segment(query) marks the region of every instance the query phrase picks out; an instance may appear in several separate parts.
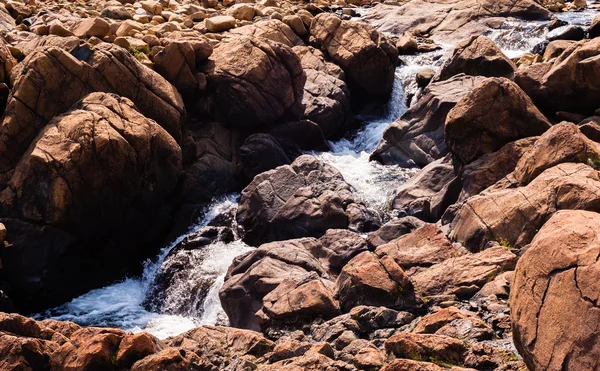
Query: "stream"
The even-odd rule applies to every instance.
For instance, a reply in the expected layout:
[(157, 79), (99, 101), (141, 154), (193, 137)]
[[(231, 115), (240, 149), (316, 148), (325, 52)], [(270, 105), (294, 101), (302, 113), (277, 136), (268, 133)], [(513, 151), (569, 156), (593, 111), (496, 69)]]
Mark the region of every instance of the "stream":
[[(171, 310), (150, 311), (145, 308), (144, 302), (166, 257), (173, 248), (184, 239), (208, 224), (213, 218), (237, 207), (238, 193), (217, 198), (205, 208), (202, 218), (189, 228), (188, 232), (163, 248), (155, 258), (145, 263), (142, 277), (130, 277), (106, 287), (93, 290), (62, 305), (33, 316), (38, 319), (48, 318), (72, 321), (82, 325), (116, 327), (133, 332), (146, 331), (161, 339), (181, 333), (200, 325), (227, 324), (227, 319), (221, 307), (218, 295), (227, 269), (235, 257), (253, 249), (239, 240), (228, 243), (218, 242), (204, 247), (191, 272), (170, 288), (164, 308), (178, 308), (176, 316)], [(452, 45), (444, 45), (442, 49), (413, 56), (401, 56), (404, 64), (396, 69), (393, 91), (385, 112), (379, 115), (358, 115), (366, 125), (358, 131), (331, 144), (332, 151), (312, 154), (337, 168), (369, 206), (378, 210), (385, 215), (389, 211), (388, 203), (396, 188), (416, 173), (416, 169), (408, 169), (397, 166), (385, 166), (369, 161), (369, 154), (376, 147), (388, 125), (401, 116), (407, 109), (407, 97), (417, 92), (415, 74), (425, 68), (439, 68), (452, 49)], [(529, 51), (536, 45), (543, 41), (548, 30), (547, 23), (506, 20), (499, 29), (489, 32), (487, 36), (494, 40), (511, 59)], [(588, 25), (598, 10), (594, 9), (581, 12), (556, 14), (559, 19), (578, 25)], [(210, 278), (212, 283), (203, 301), (199, 303), (190, 293), (196, 281), (206, 277)], [(362, 9), (360, 13), (364, 15), (369, 9)]]

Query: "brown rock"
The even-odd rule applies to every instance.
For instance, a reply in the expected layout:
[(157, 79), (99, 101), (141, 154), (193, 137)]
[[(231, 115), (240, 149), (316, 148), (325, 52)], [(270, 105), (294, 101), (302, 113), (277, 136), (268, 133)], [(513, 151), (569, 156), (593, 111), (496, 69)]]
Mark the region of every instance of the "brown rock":
[(377, 98), (386, 99), (391, 92), (394, 79), (394, 73), (398, 52), (396, 47), (389, 42), (387, 38), (370, 26), (356, 22), (344, 21), (332, 14), (324, 13), (315, 17), (311, 25), (311, 42), (318, 46), (329, 58), (344, 70), (352, 87), (360, 94), (366, 94), (371, 98)]
[[(304, 45), (303, 41), (302, 41), (290, 27), (281, 21), (276, 19), (271, 19), (258, 22), (231, 30), (230, 33), (234, 35), (245, 35), (257, 38), (262, 38), (281, 43), (289, 47)], [(241, 6), (250, 6), (247, 4), (237, 4)]]
[(541, 134), (550, 128), (550, 123), (539, 111), (527, 95), (512, 81), (502, 78), (488, 78), (482, 82), (456, 104), (448, 114), (445, 126), (445, 141), (455, 157), (465, 165), (486, 153), (494, 152), (508, 142), (522, 138)]
[(335, 272), (339, 272), (347, 263), (351, 259), (355, 256), (367, 250), (366, 241), (358, 234), (348, 230), (338, 229), (331, 229), (326, 231), (325, 235), (320, 238), (321, 245), (315, 245), (316, 249), (310, 252), (321, 261), (324, 267)]
[(377, 247), (381, 245), (387, 244), (387, 243), (413, 231), (426, 224), (419, 219), (410, 216), (397, 219), (394, 219), (386, 223), (376, 231), (368, 234), (367, 241), (371, 247)]
[(597, 307), (597, 289), (599, 272), (597, 258), (600, 247), (596, 234), (600, 224), (599, 214), (585, 211), (559, 211), (542, 227), (518, 263), (510, 301), (515, 344), (530, 370), (571, 370), (594, 369), (600, 367), (600, 349), (597, 345), (599, 341), (596, 329), (600, 313)]
[(494, 335), (494, 331), (485, 322), (478, 318), (476, 314), (453, 307), (449, 307), (423, 317), (412, 331), (417, 334), (434, 334), (447, 336), (467, 341), (480, 341), (493, 339)]
[(399, 358), (404, 358), (422, 360), (435, 360), (439, 362), (444, 362), (452, 364), (461, 364), (465, 353), (467, 350), (466, 342), (446, 336), (427, 334), (420, 334), (400, 333), (388, 338), (385, 342), (385, 347), (386, 351)]
[(502, 246), (497, 246), (476, 254), (471, 254), (449, 259), (425, 269), (418, 271), (410, 276), (418, 292), (425, 296), (436, 295), (456, 295), (460, 297), (469, 297), (476, 293), (483, 285), (504, 271), (513, 269), (517, 259), (515, 255)]
[(568, 48), (576, 42), (567, 40), (556, 40), (552, 41), (547, 45), (543, 55), (543, 61), (548, 62), (554, 58), (558, 57)]
[(95, 328), (84, 328), (73, 333), (68, 342), (64, 344), (52, 354), (50, 362), (53, 369), (61, 369), (67, 371), (83, 370), (106, 369), (111, 369), (114, 365), (114, 361), (119, 345), (125, 334), (123, 330)]
[(107, 21), (101, 18), (88, 18), (90, 19), (85, 19), (80, 22), (71, 30), (75, 36), (80, 38), (89, 37), (94, 37), (102, 38), (106, 36), (110, 33), (110, 26)]
[[(383, 371), (441, 371), (448, 370), (448, 368), (442, 367), (430, 362), (424, 362), (416, 361), (405, 359), (396, 359), (380, 370)], [(458, 367), (452, 367), (451, 370), (454, 371), (474, 371), (473, 369), (469, 369)]]
[(140, 333), (133, 335), (129, 335), (122, 339), (119, 345), (115, 360), (120, 367), (130, 367), (137, 361), (156, 353), (163, 349), (164, 345), (157, 339), (153, 336), (147, 333)]
[(414, 292), (412, 283), (401, 268), (390, 257), (377, 258), (372, 252), (363, 252), (352, 259), (343, 268), (336, 282), (334, 290), (335, 294), (338, 299), (343, 310), (347, 311), (359, 305), (384, 306), (396, 309), (416, 309), (420, 303)]
[(231, 16), (215, 16), (206, 19), (205, 24), (209, 32), (213, 32), (217, 33), (226, 31), (236, 26), (236, 19)]

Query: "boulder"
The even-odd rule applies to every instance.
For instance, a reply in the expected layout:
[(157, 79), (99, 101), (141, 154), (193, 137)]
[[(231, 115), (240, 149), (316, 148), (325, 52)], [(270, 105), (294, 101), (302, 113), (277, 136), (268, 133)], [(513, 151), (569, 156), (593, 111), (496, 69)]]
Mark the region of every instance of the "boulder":
[(426, 224), (418, 218), (407, 216), (389, 221), (376, 231), (369, 233), (367, 237), (368, 245), (374, 248), (387, 243), (413, 231)]
[(217, 33), (222, 32), (229, 30), (234, 27), (235, 27), (236, 23), (236, 19), (231, 16), (227, 15), (225, 16), (214, 16), (206, 19), (205, 24), (206, 27), (209, 32), (213, 32)]
[(249, 4), (235, 4), (226, 10), (226, 14), (233, 17), (238, 20), (251, 21), (253, 20), (255, 14), (255, 10), (253, 6)]
[[(288, 280), (288, 286), (292, 285), (291, 281), (298, 282), (305, 278), (307, 273), (314, 272), (325, 280), (329, 278), (327, 272), (322, 266), (317, 258), (310, 253), (320, 242), (313, 237), (279, 242), (274, 242), (262, 245), (258, 248), (235, 259), (231, 266), (225, 278), (225, 282), (219, 293), (222, 306), (232, 326), (250, 329), (260, 329), (260, 323), (255, 313), (263, 308), (263, 298), (278, 287), (284, 280)], [(275, 301), (283, 292), (278, 291), (279, 295), (270, 297), (271, 301)], [(305, 288), (298, 290), (299, 296)]]
[[(246, 26), (240, 27), (230, 31), (230, 34), (235, 35), (244, 35), (257, 38), (262, 38), (281, 43), (289, 47), (304, 45), (303, 41), (298, 36), (290, 27), (281, 21), (276, 19), (270, 19), (257, 22)], [(237, 4), (241, 6), (250, 6), (247, 4)]]
[(600, 36), (600, 18), (599, 16), (595, 16), (592, 20), (592, 21), (588, 29), (588, 35), (590, 39), (596, 38), (596, 37)]
[[(443, 371), (448, 370), (448, 368), (436, 365), (435, 363), (427, 362), (416, 361), (408, 359), (396, 359), (385, 366), (380, 371)], [(452, 367), (451, 370), (454, 371), (474, 371), (474, 369), (470, 369), (459, 367)]]
[(450, 238), (461, 243), (471, 251), (478, 251), (491, 241), (497, 241), (511, 248), (520, 248), (526, 246), (545, 222), (558, 210), (565, 209), (599, 210), (600, 204), (596, 196), (600, 190), (600, 178), (597, 171), (585, 164), (565, 163), (554, 166), (544, 171), (525, 186), (519, 186), (517, 182), (507, 177), (481, 194), (470, 198), (458, 210), (451, 225)]
[(541, 136), (529, 150), (525, 152), (517, 164), (514, 173), (515, 178), (521, 185), (525, 185), (535, 178), (545, 170), (554, 166), (560, 163), (586, 163), (593, 167), (600, 165), (600, 144), (589, 139), (581, 133), (577, 125), (567, 122), (563, 122), (554, 126)]
[(539, 107), (553, 113), (559, 111), (587, 113), (591, 113), (600, 105), (600, 101), (596, 98), (600, 90), (600, 85), (593, 79), (586, 78), (589, 76), (593, 76), (600, 67), (600, 62), (596, 57), (600, 52), (600, 38), (585, 40), (575, 43), (569, 47), (558, 57), (552, 61), (540, 64), (535, 64), (530, 67), (519, 71), (515, 76), (515, 81), (536, 103)]
[(497, 275), (505, 271), (514, 269), (517, 260), (517, 256), (504, 247), (497, 245), (479, 253), (465, 255), (449, 259), (425, 269), (419, 270), (410, 275), (416, 290), (425, 296), (440, 295), (455, 295), (460, 298), (469, 298), (479, 290), (484, 284)]
[[(55, 47), (42, 47), (31, 54), (13, 70), (13, 87), (0, 128), (0, 170), (3, 174), (0, 178), (0, 185), (4, 186), (17, 163), (41, 129), (54, 117), (64, 112), (75, 103), (90, 93), (97, 91), (117, 94), (130, 99), (144, 116), (154, 120), (160, 125), (176, 140), (181, 139), (181, 125), (185, 110), (180, 96), (176, 89), (155, 72), (145, 67), (125, 50), (117, 46), (103, 43), (93, 47), (88, 44), (76, 47), (69, 51)], [(46, 82), (39, 85), (40, 79)]]
[(310, 42), (322, 50), (329, 58), (343, 69), (346, 74), (352, 93), (356, 93), (356, 98), (360, 97), (371, 100), (376, 99), (387, 100), (392, 90), (395, 69), (398, 52), (396, 47), (383, 35), (370, 26), (360, 23), (342, 20), (334, 14), (324, 13), (313, 18), (310, 30)]
[(153, 57), (154, 69), (177, 88), (180, 93), (185, 94), (196, 92), (199, 88), (196, 65), (204, 61), (212, 54), (213, 48), (207, 38), (199, 37), (192, 40), (169, 40), (165, 47)]
[(488, 78), (482, 82), (456, 104), (448, 114), (445, 125), (445, 141), (456, 159), (465, 165), (473, 161), (483, 154), (496, 151), (508, 142), (525, 137), (539, 135), (549, 129), (551, 125), (526, 94), (513, 82), (504, 78)]
[(499, 77), (504, 77), (511, 78), (517, 67), (496, 45), (492, 40), (485, 36), (474, 36), (460, 42), (456, 45), (451, 57), (446, 61), (437, 74), (436, 79), (441, 80), (445, 80), (453, 76), (461, 73), (474, 76)]
[(553, 19), (552, 13), (533, 0), (521, 0), (517, 2), (509, 0), (487, 0), (481, 1), (469, 0), (449, 1), (425, 0), (417, 0), (397, 5), (379, 4), (363, 19), (374, 26), (381, 32), (387, 32), (398, 35), (407, 32), (419, 30), (430, 34), (437, 41), (453, 44), (468, 37), (481, 35), (490, 29), (489, 23), (495, 19), (509, 17), (531, 20), (549, 20)]
[(300, 120), (281, 124), (272, 129), (269, 133), (275, 137), (280, 142), (294, 143), (299, 148), (306, 151), (310, 150), (323, 151), (329, 151), (331, 148), (320, 126), (314, 122), (307, 120)]
[(452, 364), (461, 364), (467, 349), (466, 343), (460, 340), (448, 336), (429, 334), (420, 334), (400, 333), (392, 336), (385, 341), (385, 347), (386, 351), (399, 358), (418, 359), (416, 360), (427, 359)]
[(557, 40), (550, 42), (546, 47), (543, 56), (543, 61), (548, 62), (554, 58), (558, 57), (568, 48), (575, 43), (574, 41), (564, 40)]
[(538, 232), (528, 249), (518, 261), (510, 301), (514, 343), (530, 370), (568, 370), (595, 369), (600, 367), (600, 352), (598, 334), (595, 329), (600, 319), (600, 313), (597, 307), (597, 287), (600, 273), (597, 258), (600, 247), (596, 234), (600, 224), (600, 214), (578, 210), (563, 210), (553, 215)]
[(88, 18), (81, 21), (71, 30), (74, 35), (80, 38), (86, 38), (95, 37), (102, 38), (106, 36), (110, 33), (110, 27), (109, 23), (105, 20), (101, 18)]
[(320, 260), (324, 267), (334, 272), (338, 272), (355, 256), (367, 250), (367, 244), (363, 237), (356, 233), (342, 229), (331, 229), (326, 231), (325, 235), (320, 238), (321, 245), (315, 245), (316, 249), (310, 252)]
[(495, 335), (493, 329), (482, 320), (475, 313), (453, 307), (449, 307), (427, 315), (421, 319), (412, 331), (417, 334), (433, 334), (447, 336), (461, 340), (473, 342), (493, 339)]
[(342, 309), (346, 312), (359, 305), (376, 306), (383, 306), (394, 309), (411, 310), (419, 309), (422, 304), (416, 295), (410, 280), (401, 268), (390, 257), (377, 258), (373, 253), (366, 251), (356, 256), (344, 266), (335, 284), (334, 292), (340, 303)]
[(384, 132), (383, 138), (371, 156), (371, 159), (386, 164), (395, 164), (405, 167), (417, 166), (422, 167), (443, 157), (449, 152), (444, 139), (444, 125), (449, 111), (478, 84), (483, 81), (483, 77), (472, 77), (464, 75), (458, 75), (444, 81), (433, 82), (425, 88), (420, 99), (403, 114), (401, 118), (392, 123)]
[(200, 71), (206, 75), (207, 87), (202, 93), (193, 108), (199, 111), (199, 113), (213, 117), (233, 128), (253, 128), (271, 125), (283, 117), (296, 118), (300, 115), (304, 84), (306, 80), (299, 58), (289, 47), (273, 41), (245, 36), (222, 40), (214, 50), (209, 60), (201, 66)]
[(563, 25), (565, 26), (557, 27), (547, 33), (546, 39), (550, 41), (561, 40), (568, 40), (577, 41), (581, 40), (585, 38), (585, 31), (580, 26), (574, 25)]
[(289, 165), (291, 162), (278, 140), (270, 134), (264, 134), (260, 133), (249, 136), (244, 143), (239, 149), (239, 156), (244, 173), (247, 178), (252, 179), (257, 175), (283, 165)]
[(401, 267), (406, 270), (412, 267), (427, 267), (464, 254), (459, 248), (455, 247), (440, 229), (435, 224), (424, 224), (423, 226), (386, 244), (380, 246), (375, 250), (375, 254), (380, 257), (389, 256)]
[[(181, 169), (181, 150), (173, 138), (154, 121), (143, 116), (129, 99), (106, 93), (92, 93), (73, 106), (68, 112), (53, 119), (39, 134), (17, 166), (7, 188), (0, 194), (2, 212), (9, 232), (7, 238), (12, 244), (0, 250), (5, 276), (20, 299), (31, 305), (44, 305), (48, 300), (57, 304), (84, 290), (118, 277), (138, 259), (163, 235), (170, 214), (168, 196), (176, 185)], [(23, 258), (31, 254), (38, 257), (35, 262)], [(54, 232), (44, 231), (47, 225)]]
[(367, 231), (378, 226), (379, 220), (371, 213), (347, 214), (347, 210), (352, 207), (367, 211), (362, 201), (353, 195), (351, 186), (343, 180), (342, 175), (330, 165), (324, 163), (309, 155), (299, 156), (291, 165), (285, 165), (258, 175), (242, 192), (237, 213), (237, 222), (245, 229), (244, 240), (253, 246), (264, 242), (309, 236), (321, 237), (328, 229), (345, 229), (363, 226)]

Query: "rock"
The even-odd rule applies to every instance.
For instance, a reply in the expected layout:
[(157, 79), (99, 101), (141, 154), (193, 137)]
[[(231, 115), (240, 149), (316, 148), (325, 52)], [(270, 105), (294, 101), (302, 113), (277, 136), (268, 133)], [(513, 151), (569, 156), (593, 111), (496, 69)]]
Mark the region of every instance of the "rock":
[(90, 18), (81, 21), (71, 30), (75, 36), (80, 38), (89, 37), (97, 37), (102, 38), (106, 36), (110, 33), (110, 26), (107, 21), (101, 18)]
[(235, 27), (236, 23), (236, 19), (231, 16), (215, 16), (206, 19), (205, 24), (209, 32), (217, 32), (215, 33), (223, 32)]
[(514, 275), (514, 272), (510, 271), (509, 272), (505, 272), (496, 277), (493, 281), (486, 283), (477, 293), (473, 298), (475, 300), (486, 300), (490, 295), (494, 295), (496, 298), (503, 299), (508, 299), (510, 291), (510, 287), (512, 283)]
[(302, 37), (306, 36), (308, 34), (308, 30), (305, 24), (302, 19), (299, 15), (288, 15), (283, 17), (283, 22), (286, 24), (299, 36)]
[(292, 163), (278, 141), (271, 134), (254, 134), (249, 136), (239, 150), (239, 156), (244, 173), (248, 179), (252, 179), (257, 175), (261, 173), (275, 168), (279, 166), (288, 165)]
[(315, 245), (316, 249), (310, 252), (321, 261), (324, 267), (334, 272), (338, 272), (355, 256), (367, 250), (366, 241), (358, 234), (348, 230), (338, 229), (331, 229), (326, 231), (325, 235), (320, 238), (321, 245)]
[(60, 368), (66, 370), (88, 369), (96, 367), (108, 369), (113, 367), (113, 358), (118, 350), (119, 344), (125, 336), (125, 331), (114, 329), (105, 329), (93, 328), (84, 328), (73, 333), (69, 339), (70, 341), (64, 344), (52, 354), (50, 362), (51, 366), (56, 369)]
[(422, 318), (412, 331), (417, 334), (434, 334), (446, 336), (466, 341), (476, 342), (477, 341), (489, 340), (494, 338), (494, 331), (474, 313), (458, 309), (454, 307), (449, 307), (427, 315)]
[[(290, 47), (304, 45), (303, 41), (302, 41), (290, 27), (281, 21), (276, 19), (267, 20), (261, 21), (245, 26), (234, 29), (230, 33), (234, 35), (245, 35), (257, 38), (263, 38), (278, 42)], [(239, 4), (243, 6), (248, 4)]]
[(460, 192), (460, 183), (455, 172), (451, 156), (447, 155), (446, 157), (435, 161), (425, 167), (397, 189), (393, 201), (392, 207), (405, 213), (410, 216), (413, 216), (425, 221), (435, 222), (441, 217), (448, 206), (455, 202)]
[(320, 263), (310, 252), (319, 241), (313, 238), (299, 239), (265, 244), (254, 250), (235, 259), (225, 278), (225, 282), (219, 294), (222, 306), (226, 313), (232, 326), (251, 329), (260, 329), (259, 322), (255, 315), (263, 306), (263, 298), (286, 279), (298, 281), (309, 272), (316, 272), (319, 277), (328, 278), (327, 273)]
[(243, 174), (237, 165), (236, 151), (242, 144), (236, 133), (231, 131), (216, 123), (205, 124), (201, 123), (188, 123), (182, 144), (182, 149), (184, 161), (184, 170), (176, 191), (179, 203), (201, 203), (209, 201), (214, 197), (233, 192), (238, 192), (242, 187)]
[(386, 223), (378, 230), (368, 234), (367, 239), (368, 244), (372, 247), (378, 247), (413, 231), (426, 224), (418, 218), (408, 216), (403, 218), (393, 219)]
[(345, 82), (345, 73), (340, 67), (333, 63), (327, 61), (323, 52), (311, 46), (296, 46), (292, 49), (298, 56), (300, 58), (303, 69), (308, 70), (315, 70), (336, 78)]
[(115, 360), (118, 365), (122, 367), (131, 367), (135, 361), (145, 358), (146, 356), (154, 354), (160, 351), (164, 346), (160, 341), (153, 336), (147, 333), (140, 333), (127, 336), (120, 342)]
[(251, 21), (253, 20), (255, 14), (255, 10), (253, 6), (248, 4), (236, 4), (227, 9), (226, 14), (238, 20), (242, 20)]
[(282, 166), (259, 175), (242, 191), (237, 214), (237, 221), (245, 230), (244, 240), (254, 246), (262, 242), (309, 236), (321, 237), (328, 229), (345, 229), (357, 222), (347, 215), (346, 211), (353, 204), (362, 205), (362, 201), (355, 198), (350, 187), (336, 169), (308, 155), (299, 156), (291, 165)]
[(536, 103), (539, 107), (550, 112), (564, 111), (580, 113), (593, 112), (599, 105), (599, 101), (595, 98), (600, 90), (600, 85), (594, 81), (584, 78), (597, 69), (599, 64), (593, 57), (600, 53), (600, 38), (599, 39), (585, 40), (575, 43), (565, 50), (559, 57), (548, 63), (535, 64), (528, 68), (519, 71), (515, 76), (515, 81)]
[(545, 170), (561, 163), (571, 162), (576, 163), (587, 163), (593, 166), (600, 162), (600, 149), (599, 144), (590, 140), (584, 135), (580, 131), (578, 127), (571, 123), (564, 122), (555, 125), (540, 137), (535, 143), (521, 158), (516, 166), (514, 173), (515, 178), (521, 185), (525, 185), (535, 178)]
[(585, 35), (585, 31), (581, 27), (574, 25), (565, 25), (552, 30), (546, 35), (546, 39), (550, 41), (561, 40), (569, 40), (578, 41), (584, 39)]
[(598, 16), (594, 16), (588, 29), (588, 35), (590, 39), (596, 38), (596, 37), (600, 36), (600, 17)]
[(455, 48), (452, 55), (444, 64), (435, 79), (444, 80), (461, 73), (474, 76), (499, 77), (504, 77), (511, 78), (517, 68), (515, 64), (500, 50), (492, 40), (485, 36), (474, 36), (460, 42)]
[(384, 366), (385, 362), (385, 358), (383, 354), (376, 349), (370, 348), (363, 348), (354, 356), (353, 363), (358, 369), (365, 370), (379, 370)]
[(196, 66), (207, 59), (213, 53), (213, 48), (207, 38), (199, 37), (192, 40), (172, 40), (158, 53), (153, 57), (154, 66), (155, 70), (176, 87), (180, 93), (185, 94), (197, 92), (199, 86)]
[[(84, 290), (121, 275), (150, 246), (161, 236), (169, 218), (169, 205), (167, 197), (176, 185), (181, 169), (181, 150), (173, 138), (155, 122), (141, 115), (129, 99), (106, 93), (93, 93), (80, 101), (66, 113), (53, 119), (39, 134), (29, 150), (16, 167), (14, 174), (1, 196), (4, 215), (9, 232), (7, 237), (11, 246), (0, 251), (6, 278), (18, 293), (18, 298), (32, 304), (43, 305), (47, 301), (59, 303)], [(67, 244), (57, 253), (55, 236), (38, 232), (35, 227), (24, 224), (28, 222), (59, 228)], [(22, 257), (34, 253), (38, 258), (34, 265)], [(117, 257), (113, 251), (116, 245), (120, 251)]]
[(130, 9), (124, 6), (109, 6), (104, 8), (100, 14), (101, 17), (109, 18), (113, 19), (122, 20), (132, 19), (133, 15)]
[(120, 24), (115, 33), (115, 36), (120, 37), (127, 36), (131, 36), (138, 32), (139, 32), (144, 29), (144, 26), (140, 23), (133, 20), (126, 20)]
[(414, 284), (417, 291), (426, 296), (437, 295), (455, 295), (463, 298), (467, 298), (473, 295), (486, 283), (495, 276), (503, 272), (514, 268), (517, 258), (514, 254), (503, 247), (499, 246), (495, 246), (476, 254), (470, 254), (448, 259), (443, 262), (422, 270), (420, 270), (410, 276)]
[[(396, 359), (381, 369), (381, 371), (442, 371), (449, 369), (444, 367), (439, 366), (434, 363), (426, 362), (415, 361), (406, 359)], [(452, 371), (474, 371), (473, 369), (469, 369), (458, 367), (452, 367)]]
[(399, 333), (391, 337), (385, 341), (385, 347), (386, 351), (399, 358), (420, 359), (426, 359), (453, 364), (461, 364), (467, 347), (463, 341), (446, 336), (429, 334), (419, 334)]
[(486, 153), (494, 152), (508, 142), (525, 137), (539, 135), (549, 129), (551, 125), (548, 121), (535, 106), (529, 97), (512, 81), (502, 78), (488, 78), (482, 82), (456, 104), (448, 114), (445, 126), (445, 141), (456, 159), (465, 165)]
[(401, 36), (400, 36), (396, 42), (397, 47), (400, 55), (406, 55), (415, 54), (418, 50), (418, 45), (416, 40), (411, 33), (405, 33)]
[(167, 348), (157, 353), (144, 358), (144, 359), (137, 361), (131, 368), (132, 371), (155, 371), (172, 370), (176, 371), (189, 369), (195, 365), (199, 365), (201, 362), (198, 356), (191, 352), (185, 352), (185, 351), (173, 348)]
[(12, 55), (9, 49), (6, 44), (0, 43), (0, 82), (9, 83), (9, 79), (12, 69), (17, 65), (17, 61)]
[(417, 72), (416, 77), (417, 86), (421, 88), (425, 88), (431, 81), (435, 75), (435, 71), (432, 69), (428, 68)]
[(537, 233), (529, 248), (518, 262), (510, 300), (514, 342), (530, 370), (568, 370), (591, 369), (600, 367), (599, 362), (598, 336), (594, 329), (599, 320), (596, 304), (596, 288), (598, 280), (598, 268), (597, 257), (599, 248), (596, 231), (600, 225), (600, 214), (585, 211), (567, 210), (555, 213)]
[(586, 164), (564, 163), (547, 169), (525, 186), (520, 186), (515, 182), (511, 183), (509, 178), (499, 183), (482, 194), (469, 199), (461, 206), (453, 220), (450, 238), (461, 243), (472, 251), (478, 251), (491, 241), (498, 241), (511, 248), (520, 248), (528, 244), (548, 218), (557, 210), (570, 209), (597, 210), (599, 206), (595, 195), (600, 186), (598, 173)]
[(418, 309), (420, 302), (413, 289), (413, 285), (402, 269), (389, 257), (377, 258), (370, 252), (363, 252), (352, 259), (344, 266), (335, 284), (334, 292), (340, 303), (341, 307), (345, 312), (359, 305), (384, 306), (395, 309)]
[(388, 243), (380, 246), (375, 250), (375, 254), (380, 257), (389, 256), (401, 267), (405, 270), (415, 266), (422, 267), (430, 266), (458, 256), (463, 255), (462, 251), (454, 246), (437, 226), (433, 224), (425, 224), (415, 230)]
[(383, 35), (378, 32), (372, 27), (364, 24), (348, 21), (343, 21), (335, 15), (325, 13), (315, 17), (311, 25), (310, 33), (311, 37), (311, 43), (321, 49), (328, 57), (345, 71), (352, 94), (355, 98), (362, 97), (369, 100), (387, 100), (392, 90), (396, 61), (398, 53), (397, 48)]
[[(0, 133), (3, 138), (0, 142), (0, 167), (3, 174), (0, 178), (0, 185), (5, 185), (12, 170), (40, 130), (54, 117), (64, 112), (79, 100), (91, 92), (102, 91), (130, 98), (143, 115), (154, 120), (164, 128), (178, 141), (181, 136), (180, 129), (185, 109), (179, 93), (165, 80), (156, 73), (140, 64), (131, 54), (119, 47), (108, 44), (101, 44), (93, 48), (86, 44), (69, 52), (55, 47), (43, 47), (32, 53), (13, 71), (13, 89), (7, 103), (6, 113), (0, 128)], [(45, 80), (45, 84), (39, 85), (40, 79)], [(60, 94), (61, 100), (55, 97)]]
[(278, 141), (283, 142), (294, 143), (299, 149), (306, 150), (328, 151), (331, 149), (323, 132), (319, 125), (309, 120), (302, 120), (298, 121), (294, 121), (278, 125), (270, 131), (270, 134), (274, 136)]
[(295, 117), (300, 115), (303, 88), (306, 78), (299, 60), (293, 51), (285, 45), (268, 40), (249, 37), (223, 39), (215, 49), (210, 59), (200, 69), (206, 76), (208, 87), (199, 98), (196, 109), (203, 113), (216, 118), (233, 128), (249, 128), (270, 125), (279, 119), (290, 116)]
[(371, 156), (371, 159), (386, 164), (396, 164), (404, 167), (417, 166), (421, 167), (441, 158), (449, 152), (444, 139), (444, 126), (448, 112), (453, 108), (462, 97), (466, 95), (484, 79), (480, 77), (474, 77), (459, 75), (446, 80), (429, 84), (424, 90), (420, 99), (403, 114), (401, 118), (392, 123), (385, 131), (382, 140)]
[(528, 20), (553, 20), (553, 14), (533, 0), (521, 0), (517, 3), (509, 0), (487, 0), (483, 1), (465, 0), (450, 2), (441, 2), (434, 0), (419, 0), (399, 4), (377, 4), (363, 20), (373, 25), (381, 32), (387, 32), (397, 34), (419, 30), (427, 31), (437, 41), (453, 44), (468, 37), (484, 34), (489, 30), (488, 22), (496, 18), (512, 17)]

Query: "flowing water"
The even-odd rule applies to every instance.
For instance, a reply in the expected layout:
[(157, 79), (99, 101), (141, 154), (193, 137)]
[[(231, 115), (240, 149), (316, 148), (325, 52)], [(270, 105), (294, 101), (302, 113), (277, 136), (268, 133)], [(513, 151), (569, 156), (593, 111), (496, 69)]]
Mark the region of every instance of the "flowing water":
[[(214, 243), (202, 248), (202, 253), (193, 265), (193, 272), (186, 272), (185, 278), (169, 289), (171, 293), (167, 307), (162, 313), (145, 309), (144, 302), (164, 261), (173, 248), (184, 239), (208, 224), (214, 217), (235, 208), (238, 195), (230, 195), (216, 200), (207, 206), (203, 218), (189, 228), (188, 232), (162, 249), (156, 258), (146, 263), (142, 277), (127, 278), (121, 282), (89, 292), (67, 303), (34, 316), (39, 319), (48, 318), (73, 321), (85, 325), (118, 327), (132, 332), (147, 331), (161, 339), (181, 333), (199, 325), (227, 324), (218, 296), (226, 270), (235, 257), (252, 249), (240, 241)], [(451, 49), (451, 45), (445, 45), (441, 50), (402, 58), (404, 63), (396, 71), (392, 95), (383, 114), (358, 116), (366, 124), (363, 128), (340, 140), (331, 143), (332, 152), (312, 154), (337, 168), (356, 191), (370, 206), (385, 214), (388, 208), (387, 203), (395, 189), (412, 175), (416, 170), (392, 166), (384, 166), (369, 161), (369, 155), (379, 142), (386, 127), (404, 113), (410, 104), (406, 99), (417, 92), (415, 74), (425, 68), (438, 69)], [(510, 58), (529, 51), (536, 45), (542, 42), (548, 30), (547, 23), (506, 20), (499, 29), (492, 31), (488, 34)], [(573, 24), (588, 25), (597, 11), (562, 13), (559, 18)], [(189, 294), (196, 280), (201, 280), (209, 276), (212, 284), (202, 303)], [(178, 315), (169, 315), (169, 305), (174, 308), (185, 307)], [(361, 10), (359, 14), (363, 15), (369, 10)]]

